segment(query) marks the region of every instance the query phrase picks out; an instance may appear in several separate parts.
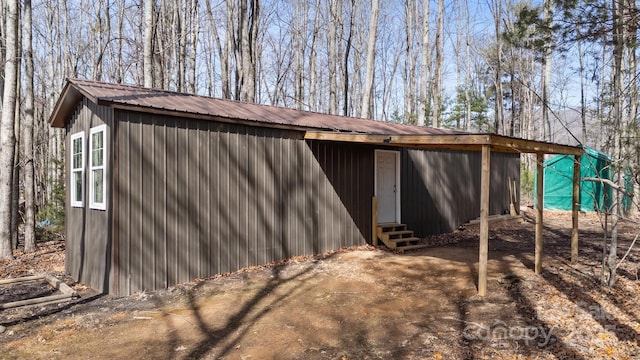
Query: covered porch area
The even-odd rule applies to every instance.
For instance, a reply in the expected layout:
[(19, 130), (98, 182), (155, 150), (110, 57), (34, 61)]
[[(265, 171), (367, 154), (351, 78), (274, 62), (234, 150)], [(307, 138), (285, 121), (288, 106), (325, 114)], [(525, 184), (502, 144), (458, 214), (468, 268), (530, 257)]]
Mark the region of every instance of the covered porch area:
[[(306, 131), (305, 140), (334, 141), (352, 143), (369, 144), (399, 148), (403, 147), (417, 149), (443, 149), (480, 152), (482, 161), (480, 176), (480, 239), (478, 259), (478, 293), (481, 297), (486, 295), (489, 248), (489, 202), (492, 177), (491, 172), (491, 156), (492, 152), (505, 153), (535, 154), (537, 167), (536, 176), (535, 213), (535, 273), (540, 274), (543, 268), (543, 211), (544, 175), (543, 166), (545, 154), (560, 154), (574, 156), (572, 203), (571, 262), (577, 261), (579, 245), (578, 236), (578, 222), (580, 183), (580, 161), (584, 150), (580, 147), (514, 138), (492, 134), (449, 134), (427, 135), (391, 135), (311, 131)], [(374, 229), (377, 228), (374, 216)], [(375, 237), (376, 231), (372, 231), (372, 236)], [(375, 199), (372, 204), (375, 209)]]

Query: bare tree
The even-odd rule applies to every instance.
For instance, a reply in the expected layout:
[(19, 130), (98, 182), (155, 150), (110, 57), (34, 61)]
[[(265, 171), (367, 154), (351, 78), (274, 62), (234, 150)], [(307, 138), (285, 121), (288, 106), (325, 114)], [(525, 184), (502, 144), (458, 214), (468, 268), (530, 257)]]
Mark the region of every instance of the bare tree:
[(492, 16), (493, 14), (495, 28), (496, 50), (496, 62), (494, 70), (495, 108), (494, 117), (495, 115), (494, 126), (494, 132), (499, 134), (503, 132), (504, 125), (503, 104), (502, 73), (503, 75), (502, 64), (502, 17), (503, 11), (502, 0), (493, 0), (491, 4)]
[[(543, 47), (542, 76), (542, 122), (540, 125), (539, 139), (543, 141), (548, 139), (549, 135), (547, 129), (550, 122), (549, 118), (550, 108), (549, 100), (550, 96), (552, 56), (551, 45), (551, 38), (547, 37), (545, 40), (545, 44)], [(544, 0), (543, 11), (544, 21), (548, 24), (550, 24), (552, 17), (552, 0)]]
[(6, 44), (4, 75), (4, 91), (2, 105), (2, 116), (0, 120), (0, 169), (3, 169), (0, 173), (0, 259), (9, 259), (13, 258), (11, 246), (11, 205), (13, 185), (13, 176), (15, 145), (15, 134), (14, 130), (15, 112), (17, 101), (17, 75), (20, 62), (20, 56), (18, 52), (18, 34), (19, 0), (8, 0), (7, 4), (5, 45)]
[[(411, 122), (416, 115), (415, 102), (415, 71), (416, 58), (414, 48), (414, 40), (416, 16), (417, 11), (416, 2), (412, 1), (404, 1), (405, 25), (405, 52), (404, 87), (404, 120)], [(428, 9), (423, 9), (423, 16), (429, 17)], [(422, 61), (431, 61), (423, 58)], [(425, 29), (423, 29), (423, 37)]]
[(337, 92), (337, 45), (338, 28), (342, 26), (341, 16), (342, 6), (342, 0), (337, 0), (333, 1), (330, 1), (330, 18), (328, 36), (328, 50), (329, 82), (329, 114), (337, 114), (337, 109), (338, 105), (337, 100), (338, 95)]
[(144, 86), (150, 88), (154, 87), (153, 45), (154, 31), (154, 7), (155, 0), (144, 0), (144, 52), (143, 60), (144, 78)]
[(256, 85), (257, 81), (256, 77), (257, 59), (257, 43), (260, 8), (260, 0), (242, 0), (240, 3), (238, 18), (238, 22), (240, 26), (240, 33), (241, 43), (240, 48), (242, 69), (241, 72), (241, 93), (240, 100), (251, 102), (256, 102)]
[(311, 41), (309, 61), (309, 83), (308, 87), (309, 97), (308, 101), (310, 110), (315, 111), (319, 110), (319, 104), (317, 104), (317, 52), (320, 27), (320, 0), (316, 0), (314, 10), (314, 22), (311, 37)]
[(370, 118), (370, 102), (373, 91), (375, 56), (375, 52), (377, 36), (377, 27), (379, 12), (379, 7), (378, 0), (371, 0), (371, 12), (367, 46), (366, 69), (366, 73), (365, 84), (362, 93), (362, 100), (361, 117), (366, 118)]
[(22, 135), (24, 180), (25, 212), (24, 249), (25, 253), (32, 252), (36, 250), (35, 237), (35, 201), (34, 168), (33, 125), (34, 121), (34, 69), (32, 32), (33, 34), (31, 0), (24, 0), (24, 7), (25, 14), (24, 19), (25, 39), (24, 37), (25, 54), (24, 58), (25, 62), (25, 80), (26, 84), (25, 105), (25, 116), (23, 120), (23, 133)]
[(352, 52), (353, 39), (354, 35), (355, 12), (356, 12), (355, 0), (350, 0), (349, 22), (346, 30), (348, 30), (345, 41), (345, 48), (343, 53), (344, 57), (342, 59), (342, 70), (343, 90), (342, 94), (343, 98), (343, 116), (349, 116), (349, 96), (350, 92), (349, 83), (350, 78), (349, 65), (349, 59)]
[(441, 116), (442, 118), (441, 110), (443, 101), (444, 89), (443, 83), (444, 51), (444, 0), (438, 0), (438, 13), (436, 33), (435, 35), (436, 39), (436, 53), (435, 74), (433, 90), (433, 100), (432, 104), (433, 120), (433, 127), (439, 127), (442, 121)]
[(421, 62), (420, 73), (419, 106), (417, 124), (423, 126), (426, 124), (427, 110), (429, 103), (428, 99), (430, 90), (430, 85), (431, 57), (430, 30), (430, 23), (429, 19), (430, 9), (430, 0), (423, 0), (423, 11), (421, 31)]

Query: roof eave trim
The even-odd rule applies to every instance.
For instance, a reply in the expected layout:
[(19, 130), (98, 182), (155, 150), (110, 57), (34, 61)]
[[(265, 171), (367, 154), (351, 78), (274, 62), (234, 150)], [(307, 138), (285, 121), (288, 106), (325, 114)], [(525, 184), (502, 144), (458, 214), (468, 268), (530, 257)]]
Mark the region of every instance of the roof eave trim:
[(373, 144), (404, 147), (435, 148), (448, 148), (464, 150), (471, 149), (479, 150), (484, 145), (490, 145), (495, 151), (517, 153), (539, 153), (581, 155), (583, 151), (580, 147), (513, 138), (491, 134), (441, 134), (409, 135), (343, 133), (329, 132), (307, 131), (304, 139), (311, 140), (334, 141)]
[(67, 81), (57, 101), (49, 118), (49, 123), (51, 127), (62, 128), (66, 127), (66, 120), (69, 114), (69, 103), (76, 103), (76, 99), (79, 94), (72, 86), (71, 82)]
[(66, 79), (66, 82), (56, 103), (49, 119), (49, 123), (51, 127), (61, 128), (65, 128), (77, 105), (82, 99), (84, 96), (94, 103), (98, 103), (98, 99), (93, 96), (82, 89), (82, 87), (74, 83), (74, 79)]

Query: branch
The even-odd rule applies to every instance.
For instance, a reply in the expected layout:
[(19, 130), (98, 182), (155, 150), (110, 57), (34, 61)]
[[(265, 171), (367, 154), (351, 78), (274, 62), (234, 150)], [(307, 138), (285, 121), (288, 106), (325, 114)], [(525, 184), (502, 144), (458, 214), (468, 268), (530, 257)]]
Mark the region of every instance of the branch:
[(640, 235), (639, 233), (634, 239), (627, 251), (621, 260), (616, 264), (615, 269), (617, 269), (623, 262), (629, 254), (633, 248)]
[(616, 184), (612, 181), (607, 179), (595, 178), (582, 178), (583, 181), (587, 181), (604, 183), (621, 192), (625, 195), (629, 196), (631, 198), (635, 195), (626, 191), (628, 190), (622, 188)]

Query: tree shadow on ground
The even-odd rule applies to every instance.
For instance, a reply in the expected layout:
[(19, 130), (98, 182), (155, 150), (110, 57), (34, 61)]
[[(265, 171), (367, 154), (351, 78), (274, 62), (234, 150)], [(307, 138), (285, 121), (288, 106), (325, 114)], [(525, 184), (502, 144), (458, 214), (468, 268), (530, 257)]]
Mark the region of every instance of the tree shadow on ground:
[[(554, 257), (568, 266), (559, 270), (570, 274), (575, 281), (568, 281), (561, 275), (549, 269), (543, 269), (541, 276), (550, 284), (563, 294), (579, 308), (588, 312), (595, 321), (599, 323), (603, 330), (615, 333), (619, 340), (634, 340), (640, 336), (633, 328), (607, 312), (604, 304), (584, 290), (599, 287), (599, 280), (593, 275), (584, 273), (578, 270), (572, 264), (565, 262), (571, 248), (568, 241), (565, 247), (561, 242), (562, 239), (568, 239), (567, 234), (561, 230), (545, 227), (545, 231), (549, 231), (558, 237), (545, 237), (545, 245), (549, 248), (549, 242), (553, 244), (552, 251), (546, 251), (545, 256)], [(532, 259), (532, 250), (527, 251), (526, 247), (515, 245), (502, 239), (501, 236), (514, 237), (515, 231), (502, 231), (496, 236), (497, 246), (502, 250), (510, 251), (520, 262), (530, 270), (534, 270), (534, 263)], [(584, 239), (590, 239), (590, 241), (582, 241), (580, 245), (583, 253), (585, 248), (591, 250), (590, 254), (602, 254), (602, 248), (591, 239), (596, 239), (602, 235), (591, 231), (581, 231), (580, 236)], [(638, 320), (632, 310), (628, 308), (628, 304), (620, 303), (613, 295), (607, 295), (608, 299), (621, 311), (636, 321)], [(517, 233), (521, 239), (525, 239), (533, 245), (534, 231), (526, 229), (520, 229)], [(585, 259), (583, 255), (579, 262), (590, 261), (594, 259)], [(520, 294), (514, 294), (525, 300)], [(527, 312), (524, 307), (522, 312)], [(603, 287), (602, 291), (607, 292)], [(521, 302), (517, 303), (522, 306)]]
[[(621, 341), (631, 336), (627, 335), (639, 336), (635, 330), (617, 319), (612, 319), (610, 315), (601, 316), (604, 306), (584, 290), (600, 286), (598, 277), (593, 274), (583, 273), (565, 259), (570, 258), (570, 244), (567, 240), (566, 247), (561, 243), (561, 239), (568, 239), (566, 234), (560, 230), (550, 228), (550, 232), (557, 235), (557, 237), (545, 238), (546, 251), (544, 251), (545, 256), (553, 257), (567, 265), (562, 271), (573, 272), (572, 276), (580, 281), (576, 283), (566, 281), (562, 276), (547, 269), (543, 269), (542, 277), (558, 290), (566, 295), (568, 299), (578, 305), (582, 304), (588, 307), (597, 307), (599, 311), (590, 311), (592, 316), (604, 329), (613, 328), (626, 335), (622, 337), (618, 336)], [(579, 263), (593, 262), (599, 264), (602, 259), (593, 259), (592, 256), (602, 256), (602, 246), (597, 239), (603, 235), (593, 231), (581, 231), (580, 256)], [(535, 265), (532, 259), (532, 251), (527, 251), (525, 247), (511, 244), (499, 237), (504, 235), (511, 237), (517, 234), (515, 230), (502, 231), (495, 241), (499, 242), (497, 246), (502, 250), (513, 251), (514, 256), (529, 269), (533, 270)], [(637, 316), (628, 308), (628, 304), (622, 304), (614, 295), (608, 294), (608, 299), (623, 312), (638, 321)], [(533, 245), (534, 231), (527, 229), (516, 231), (520, 237), (528, 240)], [(618, 268), (618, 276), (623, 276), (631, 280), (636, 280), (636, 275), (622, 268)], [(628, 243), (624, 239), (619, 245)], [(600, 291), (607, 292), (606, 287)], [(551, 246), (552, 251), (548, 251)]]
[[(614, 316), (606, 310), (606, 305), (602, 303), (586, 292), (581, 284), (570, 283), (566, 281), (559, 275), (545, 270), (541, 276), (562, 293), (578, 307), (589, 313), (592, 319), (599, 323), (603, 330), (615, 334), (619, 341), (631, 340), (632, 341), (640, 337), (640, 334), (631, 327)], [(623, 304), (619, 303), (615, 305), (623, 312), (638, 320)]]
[[(189, 308), (193, 313), (196, 323), (194, 324), (200, 331), (203, 337), (186, 355), (181, 357), (191, 359), (202, 358), (210, 353), (215, 347), (222, 346), (216, 351), (215, 358), (224, 357), (240, 342), (250, 329), (252, 325), (269, 313), (274, 305), (282, 302), (301, 288), (294, 288), (283, 294), (275, 295), (276, 290), (293, 281), (298, 280), (313, 271), (316, 260), (311, 265), (290, 276), (285, 276), (284, 271), (288, 265), (277, 265), (272, 268), (270, 279), (247, 301), (241, 307), (236, 313), (229, 317), (223, 325), (216, 327), (209, 325), (197, 300), (198, 295), (202, 293), (201, 289), (205, 282), (201, 282), (187, 291), (186, 295)], [(179, 334), (170, 314), (165, 312), (163, 318), (168, 329), (169, 339), (165, 345), (168, 354), (175, 353), (179, 342)], [(162, 303), (156, 305), (162, 308)], [(264, 304), (268, 297), (268, 303)]]
[[(526, 339), (516, 339), (520, 347), (527, 356), (535, 356), (540, 352), (551, 352), (564, 358), (575, 359), (586, 359), (580, 353), (559, 339), (555, 325), (551, 326), (540, 318), (539, 319), (537, 306), (529, 300), (525, 293), (527, 290), (523, 288), (523, 280), (518, 276), (513, 274), (509, 266), (503, 266), (503, 273), (509, 274), (507, 288), (510, 297), (513, 301), (519, 314), (526, 325), (524, 333)], [(534, 339), (530, 337), (531, 333), (537, 335)]]

